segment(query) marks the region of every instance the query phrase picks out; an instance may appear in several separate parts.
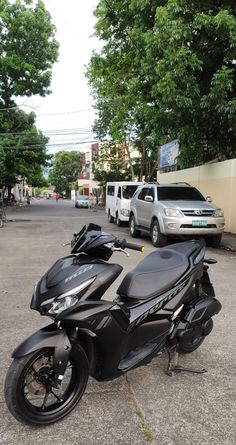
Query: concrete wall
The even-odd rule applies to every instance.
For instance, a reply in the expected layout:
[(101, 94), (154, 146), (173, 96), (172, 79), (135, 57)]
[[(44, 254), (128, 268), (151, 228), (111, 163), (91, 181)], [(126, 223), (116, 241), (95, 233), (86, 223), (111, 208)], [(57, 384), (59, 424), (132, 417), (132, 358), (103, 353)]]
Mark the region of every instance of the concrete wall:
[(201, 166), (168, 173), (164, 173), (158, 172), (157, 177), (158, 183), (186, 182), (198, 188), (204, 196), (212, 196), (213, 200), (213, 203), (224, 209), (226, 224), (225, 231), (229, 232), (236, 233), (236, 159), (233, 159), (225, 161), (211, 164), (206, 164)]

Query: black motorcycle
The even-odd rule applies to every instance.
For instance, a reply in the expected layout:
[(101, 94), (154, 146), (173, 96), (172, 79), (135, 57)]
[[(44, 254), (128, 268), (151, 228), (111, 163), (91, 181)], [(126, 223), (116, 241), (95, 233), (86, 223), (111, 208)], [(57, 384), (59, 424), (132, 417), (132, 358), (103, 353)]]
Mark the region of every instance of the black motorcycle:
[(136, 367), (149, 363), (151, 359), (165, 351), (169, 353), (168, 373), (178, 370), (197, 372), (205, 371), (182, 368), (176, 365), (176, 356), (177, 352), (188, 353), (196, 350), (213, 328), (212, 316), (220, 311), (221, 305), (215, 297), (214, 290), (208, 277), (208, 264), (216, 261), (204, 259), (205, 249), (205, 241), (197, 240), (187, 241), (161, 248), (148, 255), (130, 272), (124, 278), (118, 289), (116, 298), (111, 302), (100, 298), (122, 271), (122, 266), (115, 264), (107, 263), (114, 251), (126, 252), (126, 248), (142, 251), (144, 247), (129, 243), (110, 234), (102, 232), (100, 225), (90, 224), (73, 236), (71, 243), (71, 255), (59, 259), (40, 280), (36, 285), (31, 303), (31, 308), (53, 319), (53, 323), (38, 331), (22, 343), (11, 355), (14, 359), (8, 371), (5, 384), (5, 396), (8, 407), (15, 418), (24, 423), (36, 425), (46, 425), (63, 418), (75, 407), (84, 393), (89, 375), (100, 381), (113, 379)]

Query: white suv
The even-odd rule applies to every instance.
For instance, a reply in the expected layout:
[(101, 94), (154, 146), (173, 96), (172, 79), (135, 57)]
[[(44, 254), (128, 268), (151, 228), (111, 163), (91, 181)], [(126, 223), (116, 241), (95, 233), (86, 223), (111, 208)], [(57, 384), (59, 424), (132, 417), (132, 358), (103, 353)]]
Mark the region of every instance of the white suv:
[(167, 237), (185, 236), (190, 235), (191, 237), (198, 236), (204, 236), (209, 246), (216, 247), (220, 245), (221, 239), (225, 224), (224, 214), (222, 209), (212, 204), (195, 188), (185, 183), (178, 183), (174, 184), (145, 184), (137, 189), (131, 201), (129, 220), (130, 228), (130, 233), (132, 237), (138, 237), (141, 231), (149, 233), (151, 237), (153, 245), (156, 247), (164, 246), (167, 241)]

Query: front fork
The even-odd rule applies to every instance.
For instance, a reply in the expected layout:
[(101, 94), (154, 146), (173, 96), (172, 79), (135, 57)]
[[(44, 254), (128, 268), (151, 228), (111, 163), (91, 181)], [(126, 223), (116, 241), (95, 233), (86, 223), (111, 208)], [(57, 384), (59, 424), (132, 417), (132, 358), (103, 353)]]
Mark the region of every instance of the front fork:
[(78, 338), (78, 328), (73, 328), (71, 331), (69, 336), (66, 336), (65, 341), (61, 344), (55, 347), (54, 357), (53, 364), (53, 369), (55, 373), (54, 382), (57, 388), (60, 384), (61, 384), (66, 370), (70, 354), (73, 346), (76, 342)]

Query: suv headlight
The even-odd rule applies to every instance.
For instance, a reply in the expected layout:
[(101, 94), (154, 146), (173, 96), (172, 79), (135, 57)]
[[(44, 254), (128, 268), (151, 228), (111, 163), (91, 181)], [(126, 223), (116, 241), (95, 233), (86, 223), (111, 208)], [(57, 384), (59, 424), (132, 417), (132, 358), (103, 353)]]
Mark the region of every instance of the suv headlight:
[(127, 209), (121, 209), (121, 213), (123, 216), (127, 216), (128, 218), (129, 214), (129, 210)]
[(167, 208), (165, 209), (164, 210), (164, 211), (166, 215), (166, 216), (173, 217), (183, 217), (183, 215), (181, 211), (177, 209)]
[(217, 209), (214, 211), (212, 216), (215, 217), (224, 217), (224, 212), (223, 210), (219, 208), (220, 209)]

